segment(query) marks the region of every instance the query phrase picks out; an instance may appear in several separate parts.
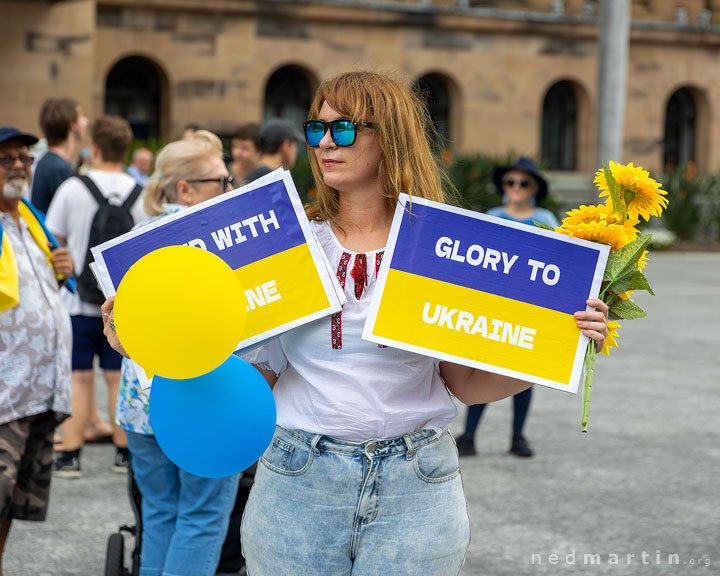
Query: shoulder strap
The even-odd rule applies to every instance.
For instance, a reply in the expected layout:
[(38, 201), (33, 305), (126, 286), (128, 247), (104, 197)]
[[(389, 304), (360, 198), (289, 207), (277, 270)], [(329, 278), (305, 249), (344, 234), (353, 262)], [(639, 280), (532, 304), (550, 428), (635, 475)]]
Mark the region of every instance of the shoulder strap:
[(85, 185), (99, 205), (108, 204), (107, 200), (101, 192), (93, 180), (87, 175), (84, 175), (80, 177), (81, 182)]
[[(49, 264), (52, 266), (51, 251), (61, 246), (46, 226), (43, 217), (31, 203), (24, 199), (17, 205), (19, 213), (25, 221), (31, 234), (40, 248), (47, 255)], [(57, 274), (58, 281), (64, 284), (67, 289), (73, 294), (75, 290), (75, 280), (72, 276), (68, 278)]]
[(132, 192), (122, 204), (123, 208), (128, 209), (128, 210), (132, 207), (139, 196), (142, 192), (143, 188), (140, 185), (136, 184)]

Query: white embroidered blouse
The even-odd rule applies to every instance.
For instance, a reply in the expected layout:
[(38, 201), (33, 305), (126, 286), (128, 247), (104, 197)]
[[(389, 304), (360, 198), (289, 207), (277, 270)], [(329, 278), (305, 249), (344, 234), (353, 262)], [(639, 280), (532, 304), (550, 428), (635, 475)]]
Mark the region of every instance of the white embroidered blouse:
[(344, 288), (348, 301), (339, 315), (323, 318), (290, 331), (269, 343), (246, 354), (244, 358), (248, 361), (275, 372), (279, 377), (274, 389), (279, 425), (287, 429), (299, 429), (355, 442), (394, 437), (424, 429), (432, 429), (439, 433), (457, 415), (457, 409), (440, 376), (437, 359), (362, 340), (361, 335), (376, 282), (382, 251), (370, 252), (364, 255), (347, 250), (341, 246), (328, 223), (311, 222), (311, 227)]

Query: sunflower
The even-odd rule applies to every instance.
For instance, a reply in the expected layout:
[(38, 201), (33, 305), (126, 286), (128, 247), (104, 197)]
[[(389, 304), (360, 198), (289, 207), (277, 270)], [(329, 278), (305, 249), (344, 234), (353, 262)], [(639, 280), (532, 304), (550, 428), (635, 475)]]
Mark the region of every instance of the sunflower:
[[(649, 173), (641, 167), (634, 167), (632, 162), (626, 166), (610, 161), (609, 167), (613, 177), (620, 187), (621, 195), (626, 203), (628, 214), (632, 219), (641, 217), (648, 221), (651, 216), (660, 216), (661, 212), (668, 204), (668, 200), (664, 197), (667, 193), (660, 188), (661, 184), (649, 177)], [(609, 188), (603, 170), (598, 170), (594, 182), (600, 190), (600, 197), (610, 196)]]
[(563, 220), (563, 224), (575, 224), (593, 222), (605, 221), (609, 224), (621, 223), (623, 217), (618, 213), (612, 212), (611, 208), (605, 205), (581, 205), (579, 208), (570, 210), (566, 213), (566, 217)]
[(618, 338), (618, 330), (621, 326), (619, 322), (615, 321), (608, 321), (607, 325), (608, 329), (608, 335), (605, 341), (603, 348), (599, 353), (609, 356), (609, 350), (614, 347), (618, 347), (618, 344), (616, 338)]
[(573, 209), (567, 212), (565, 217), (562, 221), (563, 227), (576, 224), (595, 222), (605, 222), (608, 224), (621, 224), (625, 227), (636, 237), (639, 232), (634, 228), (640, 221), (635, 218), (624, 218), (620, 212), (613, 210), (612, 204), (609, 200), (605, 205), (582, 205), (577, 209)]
[(555, 228), (555, 231), (569, 236), (609, 245), (613, 251), (635, 240), (637, 233), (634, 228), (628, 228), (621, 224), (615, 224), (609, 223), (605, 220), (573, 223), (563, 220), (562, 226)]

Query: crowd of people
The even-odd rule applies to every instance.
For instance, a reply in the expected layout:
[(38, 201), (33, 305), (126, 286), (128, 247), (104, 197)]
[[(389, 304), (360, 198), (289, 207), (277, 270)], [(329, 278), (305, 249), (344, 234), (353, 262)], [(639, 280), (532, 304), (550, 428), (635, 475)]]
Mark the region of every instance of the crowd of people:
[[(395, 574), (458, 575), (471, 537), (457, 456), (475, 454), (474, 433), (485, 403), (516, 395), (511, 454), (533, 455), (523, 432), (532, 386), (526, 382), (361, 340), (361, 335), (400, 192), (446, 203), (452, 190), (435, 159), (427, 136), (431, 122), (419, 96), (388, 76), (370, 72), (351, 72), (336, 76), (320, 85), (303, 128), (281, 118), (243, 126), (234, 133), (228, 163), (217, 135), (189, 124), (180, 139), (165, 146), (154, 159), (152, 151), (138, 147), (125, 167), (133, 136), (129, 123), (121, 118), (102, 116), (90, 122), (78, 103), (61, 97), (48, 100), (39, 114), (48, 149), (36, 163), (31, 152), (39, 138), (13, 127), (0, 128), (0, 331), (0, 496), (3, 502), (0, 531), (0, 564), (12, 519), (44, 520), (51, 476), (82, 477), (82, 449), (85, 442), (107, 441), (116, 447), (111, 467), (123, 474), (131, 466), (143, 499), (141, 576), (215, 574), (238, 488), (238, 477), (206, 480), (183, 471), (164, 456), (153, 435), (147, 394), (140, 386), (111, 321), (113, 300), (104, 301), (89, 269), (89, 248), (103, 238), (172, 214), (296, 162), (300, 145), (306, 143), (317, 192), (307, 212), (310, 224), (347, 297), (341, 317), (321, 319), (282, 335), (245, 356), (273, 387), (278, 415), (276, 436), (261, 459), (243, 517), (242, 544), (248, 575), (257, 576), (284, 574), (385, 574), (389, 565)], [(504, 203), (494, 215), (520, 222), (554, 223), (552, 214), (534, 205), (547, 194), (547, 183), (530, 159), (496, 169), (495, 182)], [(591, 311), (576, 312), (578, 328), (601, 348), (607, 334), (607, 306), (591, 298)], [(101, 368), (108, 391), (108, 423), (99, 414), (95, 397), (95, 366)], [(465, 433), (455, 441), (446, 428), (457, 415), (456, 400), (471, 406)]]

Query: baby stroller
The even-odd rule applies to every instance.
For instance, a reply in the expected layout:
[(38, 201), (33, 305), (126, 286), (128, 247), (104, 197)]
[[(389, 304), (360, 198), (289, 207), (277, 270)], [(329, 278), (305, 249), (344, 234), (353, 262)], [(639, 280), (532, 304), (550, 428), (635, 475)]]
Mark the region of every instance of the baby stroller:
[[(106, 549), (105, 576), (138, 576), (140, 572), (141, 535), (142, 531), (141, 496), (131, 466), (128, 466), (128, 493), (135, 521), (135, 526), (121, 525), (118, 532), (109, 535)], [(131, 565), (128, 570), (124, 567), (125, 553), (125, 542), (123, 532), (130, 534), (134, 539), (134, 546), (131, 556)]]
[[(106, 550), (105, 576), (139, 576), (140, 570), (140, 565), (142, 533), (142, 497), (130, 465), (128, 472), (128, 490), (131, 506), (135, 520), (135, 526), (121, 525), (119, 531), (112, 534), (108, 538)], [(254, 479), (257, 463), (241, 473), (235, 504), (231, 514), (227, 533), (216, 572), (216, 576), (245, 576), (245, 562), (241, 553), (240, 534), (240, 528), (242, 516)], [(134, 538), (134, 545), (131, 556), (131, 565), (125, 568), (125, 537), (124, 532)]]

